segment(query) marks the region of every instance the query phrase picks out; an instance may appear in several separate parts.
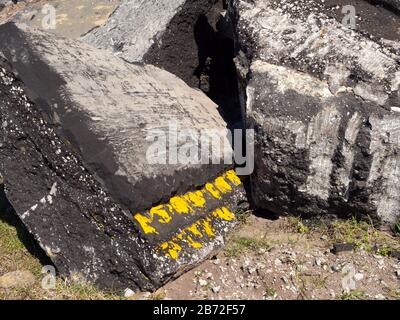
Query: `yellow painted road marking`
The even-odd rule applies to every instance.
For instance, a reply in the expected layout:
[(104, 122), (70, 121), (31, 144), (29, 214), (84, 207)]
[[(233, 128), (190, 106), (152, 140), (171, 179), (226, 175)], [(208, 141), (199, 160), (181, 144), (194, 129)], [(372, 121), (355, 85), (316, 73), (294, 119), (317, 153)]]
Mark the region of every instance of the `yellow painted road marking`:
[(214, 184), (208, 183), (206, 185), (206, 189), (213, 197), (217, 199), (221, 199), (222, 198), (221, 194), (216, 188)]
[(228, 192), (232, 191), (232, 187), (227, 183), (224, 177), (220, 177), (215, 180), (215, 185), (220, 192), (224, 194), (224, 193), (228, 193)]
[(235, 219), (235, 218), (234, 214), (230, 212), (227, 208), (223, 207), (216, 210), (212, 213), (214, 215), (212, 216), (218, 217), (226, 221), (231, 221)]
[(185, 213), (186, 214), (193, 211), (192, 209), (184, 198), (184, 197), (177, 196), (170, 199), (170, 203), (177, 213), (181, 214)]
[(226, 175), (225, 175), (228, 180), (232, 182), (235, 186), (239, 186), (241, 183), (241, 181), (239, 177), (237, 176), (235, 171), (233, 170), (231, 170), (227, 172)]
[(157, 230), (149, 224), (152, 222), (152, 219), (140, 214), (137, 214), (136, 213), (135, 218), (141, 226), (143, 230), (146, 234), (151, 233), (153, 233), (158, 234)]
[[(134, 217), (141, 227), (145, 234), (161, 234), (153, 224), (155, 222), (163, 224), (170, 224), (175, 215), (187, 214), (191, 214), (195, 212), (197, 208), (205, 208), (208, 200), (206, 199), (214, 199), (221, 200), (223, 196), (232, 192), (237, 186), (241, 185), (241, 181), (234, 170), (229, 170), (221, 176), (217, 178), (212, 182), (206, 184), (204, 188), (200, 190), (188, 193), (182, 196), (176, 196), (171, 198), (168, 204), (161, 205), (151, 208), (147, 214), (136, 213)], [(229, 214), (221, 209), (223, 211), (218, 211), (218, 216), (232, 218)]]
[(159, 206), (155, 207), (154, 206), (151, 210), (150, 208), (150, 213), (151, 217), (154, 217), (154, 215), (158, 215), (160, 218), (158, 221), (165, 224), (169, 223), (172, 219), (171, 217), (164, 208), (163, 204)]
[(219, 219), (227, 221), (231, 221), (235, 219), (235, 217), (233, 213), (229, 211), (226, 207), (222, 207), (212, 212), (210, 216), (199, 220), (183, 230), (176, 235), (170, 240), (161, 244), (160, 248), (164, 255), (176, 261), (180, 256), (181, 251), (182, 253), (182, 247), (184, 243), (190, 247), (195, 249), (199, 249), (203, 247), (201, 240), (205, 240), (206, 241), (215, 237), (215, 231), (212, 225), (213, 219), (219, 218)]
[(186, 200), (190, 203), (195, 207), (200, 208), (204, 208), (205, 204), (206, 204), (206, 200), (202, 191), (197, 191), (195, 192), (190, 192), (184, 196), (185, 200)]

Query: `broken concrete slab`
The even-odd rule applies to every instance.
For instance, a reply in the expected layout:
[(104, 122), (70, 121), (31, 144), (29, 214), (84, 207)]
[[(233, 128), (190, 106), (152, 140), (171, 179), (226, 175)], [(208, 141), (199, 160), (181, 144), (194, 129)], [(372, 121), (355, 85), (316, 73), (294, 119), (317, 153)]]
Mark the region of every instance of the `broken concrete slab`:
[(243, 127), (243, 117), (240, 107), (236, 70), (233, 60), (235, 54), (234, 47), (233, 30), (226, 20), (225, 0), (188, 0), (184, 4), (170, 21), (164, 31), (154, 38), (154, 42), (143, 56), (143, 62), (155, 65), (176, 75), (192, 87), (200, 88), (204, 92), (218, 105), (225, 120), (233, 127)]
[(400, 10), (400, 1), (398, 0), (382, 0), (377, 2), (377, 4), (381, 6), (386, 7), (390, 10), (391, 10), (395, 9)]
[(152, 45), (156, 37), (158, 37), (164, 32), (171, 19), (179, 12), (180, 8), (187, 0), (160, 1), (154, 0), (145, 1), (141, 0), (124, 0), (106, 23), (100, 27), (93, 30), (83, 37), (84, 41), (92, 44), (97, 47), (111, 49), (129, 62), (133, 62), (142, 61), (143, 57)]
[[(230, 16), (237, 29), (238, 44), (243, 51), (236, 59), (247, 101), (246, 107), (248, 127), (256, 129), (255, 156), (255, 171), (251, 179), (253, 201), (256, 206), (278, 213), (302, 214), (307, 216), (331, 213), (343, 216), (351, 215), (370, 216), (378, 222), (393, 224), (400, 219), (400, 114), (396, 111), (399, 106), (400, 57), (395, 49), (399, 44), (399, 38), (388, 40), (363, 30), (352, 30), (342, 24), (340, 19), (330, 16), (331, 7), (327, 7), (323, 1), (254, 1), (236, 0), (231, 3)], [(396, 25), (382, 25), (392, 37), (396, 37)], [(363, 18), (375, 19), (374, 15)]]
[(183, 0), (163, 1), (151, 0), (147, 1), (139, 0), (124, 0), (105, 24), (88, 32), (83, 38), (84, 41), (97, 47), (111, 50), (117, 55), (129, 62), (144, 62), (155, 65), (176, 75), (192, 87), (198, 87), (200, 74), (195, 74), (200, 65), (207, 63), (201, 59), (212, 56), (211, 51), (216, 50), (219, 45), (216, 34), (217, 24), (223, 11), (223, 0)]
[[(66, 37), (73, 38), (82, 37), (83, 41), (102, 49), (107, 49), (129, 62), (146, 62), (160, 67), (177, 75), (191, 86), (196, 87), (199, 81), (193, 73), (198, 65), (198, 38), (202, 35), (195, 34), (200, 32), (204, 33), (203, 38), (203, 46), (213, 46), (217, 45), (209, 38), (207, 30), (195, 30), (200, 16), (203, 15), (207, 17), (210, 29), (214, 32), (220, 15), (223, 10), (223, 0), (184, 0), (162, 1), (151, 0), (147, 1), (139, 0), (86, 0), (82, 1), (78, 0), (67, 1), (59, 0), (44, 0), (30, 4), (13, 16), (12, 20), (17, 23), (21, 23)], [(54, 26), (50, 25), (50, 14), (54, 15)]]
[[(176, 75), (192, 87), (198, 87), (217, 103), (224, 118), (232, 127), (242, 126), (242, 116), (239, 105), (235, 68), (233, 61), (234, 53), (233, 33), (224, 22), (224, 0), (185, 0), (163, 1), (121, 0), (107, 1), (103, 0), (89, 1), (56, 1), (44, 1), (28, 6), (12, 18), (13, 21), (40, 28), (58, 35), (76, 39), (82, 36), (82, 40), (96, 47), (109, 50), (128, 62), (143, 62), (157, 66)], [(51, 13), (54, 17), (53, 26), (51, 24)]]
[[(63, 275), (79, 274), (85, 279), (105, 288), (153, 290), (184, 270), (196, 264), (221, 246), (227, 233), (236, 224), (235, 211), (239, 203), (245, 201), (243, 186), (230, 165), (225, 165), (221, 162), (232, 157), (232, 150), (226, 135), (226, 124), (218, 113), (216, 105), (198, 90), (191, 89), (181, 80), (169, 73), (152, 66), (129, 64), (105, 51), (96, 49), (79, 41), (58, 38), (42, 31), (8, 23), (0, 26), (2, 66), (0, 92), (1, 146), (0, 151), (1, 167), (7, 197), (15, 210)], [(221, 164), (157, 163), (150, 162), (172, 151), (174, 144), (148, 158), (146, 154), (155, 141), (147, 134), (169, 133), (178, 124), (178, 129), (219, 130), (208, 137), (222, 143), (225, 148), (216, 158)], [(178, 136), (176, 142), (179, 160), (188, 146), (184, 136)]]
[(28, 5), (30, 5), (37, 2), (42, 0), (31, 0), (17, 1), (7, 0), (3, 0), (1, 1), (0, 2), (0, 24), (5, 22), (13, 16), (18, 12)]

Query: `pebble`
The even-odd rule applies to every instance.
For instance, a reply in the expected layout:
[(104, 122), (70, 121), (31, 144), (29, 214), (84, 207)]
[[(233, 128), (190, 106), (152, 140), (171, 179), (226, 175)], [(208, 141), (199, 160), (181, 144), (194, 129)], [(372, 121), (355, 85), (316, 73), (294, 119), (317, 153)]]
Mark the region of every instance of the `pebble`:
[(17, 288), (26, 288), (32, 286), (35, 282), (35, 278), (33, 274), (29, 271), (16, 271), (8, 273), (0, 277), (0, 288), (6, 289)]
[(341, 270), (341, 266), (336, 264), (331, 267), (331, 268), (333, 272), (340, 272)]
[(207, 286), (208, 282), (207, 281), (203, 279), (199, 279), (199, 281), (198, 281), (200, 286), (204, 286), (203, 287)]
[(124, 293), (124, 297), (127, 298), (131, 297), (136, 294), (135, 293), (133, 290), (132, 290), (128, 288), (126, 289), (125, 289)]
[(216, 286), (212, 288), (212, 291), (216, 294), (220, 292), (221, 288), (221, 286)]
[(135, 293), (131, 295), (125, 297), (128, 298), (130, 300), (149, 300), (152, 295), (150, 292), (138, 292), (140, 293)]
[(276, 258), (274, 262), (275, 266), (279, 267), (277, 266), (282, 266), (282, 261), (281, 260), (277, 258), (277, 260)]
[(326, 262), (324, 258), (316, 258), (315, 263), (316, 265), (320, 267), (326, 264)]
[(354, 279), (357, 281), (361, 281), (364, 277), (365, 276), (361, 273), (357, 273), (354, 275)]

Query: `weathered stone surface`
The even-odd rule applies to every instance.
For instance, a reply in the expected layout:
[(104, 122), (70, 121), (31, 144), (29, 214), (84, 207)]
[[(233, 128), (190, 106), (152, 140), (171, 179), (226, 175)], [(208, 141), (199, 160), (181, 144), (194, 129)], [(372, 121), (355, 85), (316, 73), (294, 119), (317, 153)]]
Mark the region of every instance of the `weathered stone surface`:
[[(224, 0), (170, 0), (166, 1), (120, 0), (73, 1), (53, 0), (31, 4), (13, 16), (12, 20), (42, 29), (69, 38), (80, 38), (84, 41), (99, 48), (106, 49), (130, 63), (143, 62), (157, 66), (176, 75), (190, 86), (199, 88), (204, 92), (218, 105), (225, 120), (233, 127), (242, 126), (242, 116), (239, 105), (235, 67), (233, 62), (234, 46), (232, 31), (225, 22)], [(50, 8), (54, 8), (54, 26), (50, 26)]]
[(230, 24), (226, 23), (225, 0), (187, 0), (184, 4), (170, 21), (164, 32), (155, 37), (154, 42), (143, 57), (144, 62), (155, 65), (176, 75), (192, 87), (198, 87), (204, 92), (218, 105), (225, 120), (233, 127), (242, 127), (243, 119), (240, 108), (236, 71), (235, 65), (233, 61), (234, 55), (234, 48), (233, 31)]
[(5, 274), (0, 277), (0, 288), (7, 289), (17, 289), (26, 288), (32, 286), (35, 282), (35, 278), (33, 274), (29, 271), (25, 271), (24, 270), (20, 271), (16, 271)]
[[(400, 219), (400, 98), (399, 18), (394, 12), (382, 7), (376, 7), (365, 1), (357, 1), (359, 20), (370, 20), (381, 28), (368, 29), (368, 24), (363, 25), (357, 24), (357, 30), (351, 30), (341, 23), (343, 16), (337, 15), (346, 3), (342, 1), (294, 1), (234, 0), (230, 9), (230, 16), (237, 29), (238, 45), (243, 49), (236, 60), (242, 76), (242, 83), (247, 95), (247, 125), (256, 130), (256, 168), (252, 178), (252, 198), (256, 206), (278, 213), (286, 212), (309, 215), (332, 213), (341, 215), (356, 214), (362, 216), (370, 215), (378, 221), (391, 224)], [(384, 14), (397, 23), (387, 25), (380, 20)]]
[(384, 5), (393, 6), (391, 7), (398, 9), (396, 10), (400, 10), (400, 1), (398, 0), (382, 0), (381, 4)]
[[(203, 46), (202, 50), (212, 50), (217, 44), (212, 38), (215, 31), (219, 16), (223, 9), (223, 0), (165, 0), (161, 1), (151, 0), (146, 1), (142, 0), (73, 0), (69, 1), (57, 0), (46, 0), (28, 5), (12, 17), (13, 22), (26, 24), (64, 37), (75, 38), (82, 37), (82, 40), (99, 48), (110, 50), (115, 54), (129, 62), (146, 62), (160, 67), (177, 75), (191, 86), (197, 86), (199, 79), (193, 74), (198, 64), (198, 58), (199, 44)], [(49, 26), (50, 16), (49, 5), (55, 9), (55, 23), (54, 28)], [(198, 21), (201, 15), (206, 16), (207, 21), (203, 25)]]
[[(25, 24), (29, 26), (42, 29), (60, 36), (71, 38), (78, 38), (90, 31), (96, 27), (103, 25), (121, 2), (120, 0), (55, 0), (43, 1), (30, 3), (25, 7), (16, 13), (11, 19), (15, 22)], [(52, 20), (54, 17), (54, 26)]]
[(156, 37), (159, 37), (165, 30), (171, 20), (180, 9), (180, 8), (187, 0), (160, 1), (154, 0), (124, 0), (106, 23), (100, 27), (93, 30), (83, 37), (85, 41), (101, 48), (111, 49), (125, 59), (131, 62), (142, 61), (143, 57), (152, 45)]
[[(217, 159), (230, 158), (233, 152), (226, 138), (226, 125), (217, 111), (217, 106), (198, 90), (191, 89), (182, 81), (167, 72), (151, 66), (129, 64), (105, 51), (96, 49), (79, 41), (57, 38), (47, 33), (8, 23), (0, 26), (2, 66), (0, 81), (0, 121), (1, 125), (0, 170), (4, 178), (7, 199), (63, 275), (77, 274), (105, 288), (153, 290), (181, 271), (202, 260), (223, 244), (223, 236), (236, 224), (234, 212), (245, 196), (240, 180), (228, 165), (150, 164), (146, 153), (153, 141), (146, 139), (150, 129), (169, 130), (171, 121), (181, 129), (221, 129), (213, 138), (227, 146)], [(180, 161), (187, 141), (177, 137), (178, 152)], [(197, 142), (194, 136), (192, 144)]]
[[(124, 0), (105, 24), (87, 33), (82, 39), (86, 42), (100, 48), (112, 50), (115, 54), (129, 62), (145, 62), (159, 67), (176, 75), (192, 87), (202, 87), (201, 75), (206, 73), (206, 68), (220, 68), (222, 74), (231, 72), (226, 65), (230, 63), (233, 57), (215, 57), (223, 50), (229, 51), (233, 45), (225, 42), (223, 38), (217, 32), (220, 27), (219, 21), (224, 10), (222, 0), (173, 0), (165, 1), (151, 0), (147, 1), (139, 0)], [(211, 79), (203, 86), (211, 86), (211, 88), (201, 88), (206, 92), (220, 105), (227, 102), (222, 101), (230, 98), (225, 93), (222, 99), (214, 92), (218, 82), (228, 82), (215, 75), (208, 75)], [(235, 79), (234, 73), (229, 79)]]

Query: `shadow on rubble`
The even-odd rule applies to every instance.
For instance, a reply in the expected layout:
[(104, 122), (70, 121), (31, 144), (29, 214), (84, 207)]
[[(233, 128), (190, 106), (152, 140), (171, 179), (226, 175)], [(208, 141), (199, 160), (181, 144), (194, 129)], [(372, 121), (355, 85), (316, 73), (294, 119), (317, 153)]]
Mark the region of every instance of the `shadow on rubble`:
[[(234, 60), (235, 56), (235, 45), (232, 26), (227, 23), (224, 17), (220, 15), (216, 23), (214, 28), (206, 15), (202, 14), (198, 18), (194, 26), (194, 38), (197, 46), (198, 56), (198, 65), (193, 74), (198, 80), (198, 87), (212, 100), (218, 105), (220, 113), (228, 125), (229, 129), (245, 129), (245, 121), (240, 102), (240, 97), (238, 79), (236, 67)], [(242, 180), (248, 199), (248, 209), (253, 210), (250, 199), (251, 192), (250, 187), (250, 180), (249, 176), (243, 176)], [(246, 146), (245, 135), (242, 135), (242, 145)], [(242, 153), (246, 151), (242, 150)]]
[(386, 0), (365, 0), (372, 5), (376, 6), (381, 7), (389, 11), (398, 16), (400, 16), (400, 9), (396, 7), (392, 4)]
[(222, 116), (231, 128), (243, 128), (243, 117), (241, 113), (237, 75), (234, 61), (235, 53), (235, 46), (233, 38), (229, 36), (228, 32), (229, 28), (226, 24), (225, 20), (221, 15), (216, 25), (216, 31), (211, 25), (206, 15), (202, 14), (198, 18), (194, 26), (194, 37), (197, 45), (198, 55), (198, 65), (193, 74), (198, 78), (198, 86), (204, 92), (219, 106), (219, 110)]
[(29, 253), (38, 259), (42, 265), (50, 265), (52, 264), (50, 260), (36, 241), (31, 233), (27, 229), (17, 215), (6, 197), (4, 190), (4, 185), (0, 183), (0, 221), (4, 222), (9, 225), (15, 228), (19, 239), (27, 249)]

